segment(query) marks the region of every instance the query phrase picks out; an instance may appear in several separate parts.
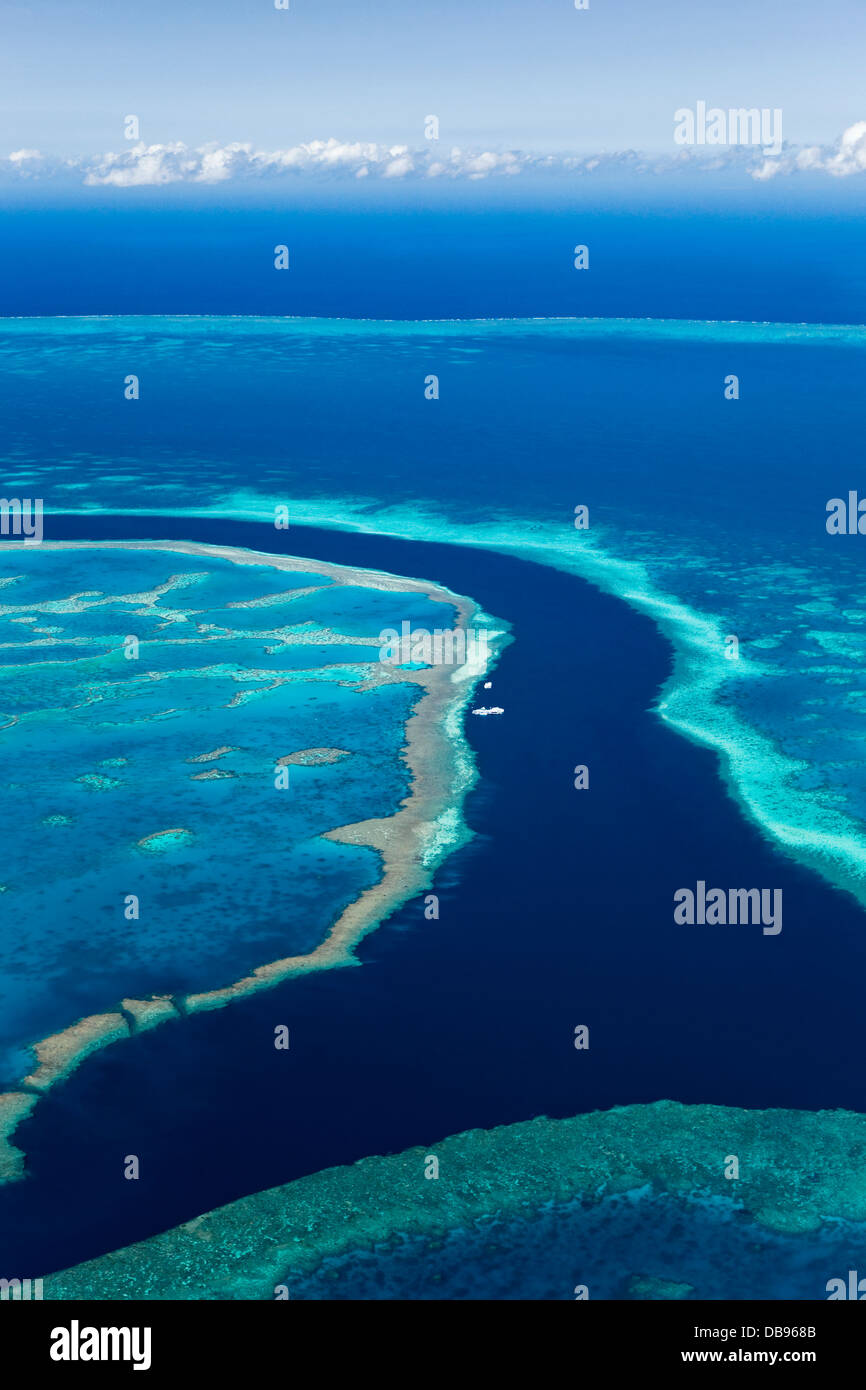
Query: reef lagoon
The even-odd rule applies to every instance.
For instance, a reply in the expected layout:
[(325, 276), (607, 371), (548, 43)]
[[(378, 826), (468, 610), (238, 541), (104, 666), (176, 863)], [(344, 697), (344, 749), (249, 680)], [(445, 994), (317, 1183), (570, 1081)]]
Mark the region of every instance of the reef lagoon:
[[(20, 1177), (23, 1158), (7, 1139), (38, 1097), (98, 1048), (160, 1023), (220, 1005), (304, 971), (353, 963), (352, 947), (386, 914), (425, 884), (436, 864), (465, 835), (459, 810), (474, 773), (456, 718), (506, 636), (468, 600), (421, 581), (240, 550), (176, 542), (50, 543), (7, 547), (0, 554), (0, 666), (7, 879), (2, 885), (4, 916), (21, 924), (3, 937), (0, 1043), (1, 1178)], [(464, 635), (446, 663), (435, 665), (422, 640), (382, 661), (382, 632)], [(480, 666), (464, 634), (484, 622), (484, 659)]]

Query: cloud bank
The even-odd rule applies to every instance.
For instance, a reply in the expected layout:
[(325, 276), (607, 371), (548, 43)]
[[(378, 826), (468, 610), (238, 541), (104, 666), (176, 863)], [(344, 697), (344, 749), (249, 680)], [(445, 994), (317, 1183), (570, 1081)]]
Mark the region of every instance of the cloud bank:
[(605, 171), (668, 175), (681, 170), (709, 172), (738, 168), (757, 182), (800, 172), (821, 172), (839, 178), (866, 172), (866, 120), (850, 126), (832, 146), (784, 147), (778, 155), (769, 156), (759, 147), (727, 146), (708, 154), (704, 149), (680, 148), (670, 154), (653, 155), (632, 151), (581, 156), (519, 152), (469, 151), (454, 147), (445, 152), (437, 142), (424, 149), (370, 142), (346, 142), (331, 138), (271, 151), (257, 150), (251, 143), (210, 144), (192, 148), (180, 142), (153, 144), (137, 143), (120, 152), (70, 158), (51, 157), (33, 149), (22, 149), (0, 158), (0, 176), (16, 179), (72, 178), (90, 187), (152, 187), (183, 183), (212, 185), (235, 181), (301, 176), (394, 180), (479, 180), (533, 173), (583, 176)]

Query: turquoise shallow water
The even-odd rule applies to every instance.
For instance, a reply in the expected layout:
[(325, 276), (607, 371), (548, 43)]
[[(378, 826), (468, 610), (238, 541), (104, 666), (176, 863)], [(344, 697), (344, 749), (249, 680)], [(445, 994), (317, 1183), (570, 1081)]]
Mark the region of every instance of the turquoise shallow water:
[[(0, 702), (3, 746), (4, 858), (1, 901), (5, 926), (0, 944), (0, 1075), (14, 1080), (26, 1059), (21, 1046), (131, 995), (198, 991), (229, 984), (261, 963), (314, 949), (345, 905), (381, 876), (377, 852), (322, 839), (324, 830), (393, 812), (408, 790), (408, 771), (400, 756), (406, 722), (419, 688), (404, 682), (362, 690), (377, 666), (378, 646), (368, 645), (385, 625), (449, 625), (454, 608), (415, 594), (336, 584), (319, 575), (155, 550), (50, 551), (37, 548), (0, 552)], [(341, 749), (336, 761), (290, 767), (288, 788), (274, 787), (277, 760), (304, 749)], [(126, 659), (123, 640), (133, 634), (140, 643), (138, 659)], [(130, 916), (128, 894), (139, 899)], [(315, 584), (315, 595), (296, 592)]]

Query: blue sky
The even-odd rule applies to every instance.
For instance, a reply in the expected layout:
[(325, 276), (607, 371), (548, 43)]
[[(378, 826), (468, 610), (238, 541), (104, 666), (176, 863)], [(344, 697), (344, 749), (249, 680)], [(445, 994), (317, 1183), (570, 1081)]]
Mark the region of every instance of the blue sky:
[(4, 0), (0, 30), (0, 152), (30, 147), (52, 154), (75, 155), (115, 149), (123, 139), (122, 117), (139, 114), (146, 142), (249, 142), (272, 149), (325, 138), (419, 144), (426, 114), (438, 114), (442, 140), (475, 148), (551, 151), (670, 150), (673, 110), (703, 98), (720, 106), (782, 107), (787, 141), (826, 144), (866, 114), (861, 68), (866, 45), (866, 4), (859, 0), (727, 0), (724, 5), (695, 0), (592, 0), (584, 13), (567, 0), (291, 0), (289, 12), (275, 10), (272, 0)]

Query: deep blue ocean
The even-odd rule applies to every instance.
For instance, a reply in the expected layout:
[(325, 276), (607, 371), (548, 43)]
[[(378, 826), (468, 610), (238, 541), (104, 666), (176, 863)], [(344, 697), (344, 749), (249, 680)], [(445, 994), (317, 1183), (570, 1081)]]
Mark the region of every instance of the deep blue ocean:
[[(230, 201), (215, 206), (213, 190), (106, 191), (64, 199), (58, 192), (47, 208), (37, 189), (6, 206), (0, 230), (0, 316), (72, 314), (285, 314), (387, 319), (429, 319), (555, 315), (845, 323), (866, 322), (866, 277), (862, 257), (863, 198), (854, 180), (804, 191), (797, 185), (743, 189), (648, 179), (636, 193), (588, 193), (582, 185), (560, 199), (470, 187), (456, 200), (412, 204), (397, 190), (380, 189), (369, 205), (335, 187), (329, 200), (311, 204), (277, 197), (266, 207)], [(273, 248), (282, 243), (290, 248), (291, 270), (275, 274)], [(590, 247), (590, 271), (575, 273), (573, 249), (578, 243)]]

